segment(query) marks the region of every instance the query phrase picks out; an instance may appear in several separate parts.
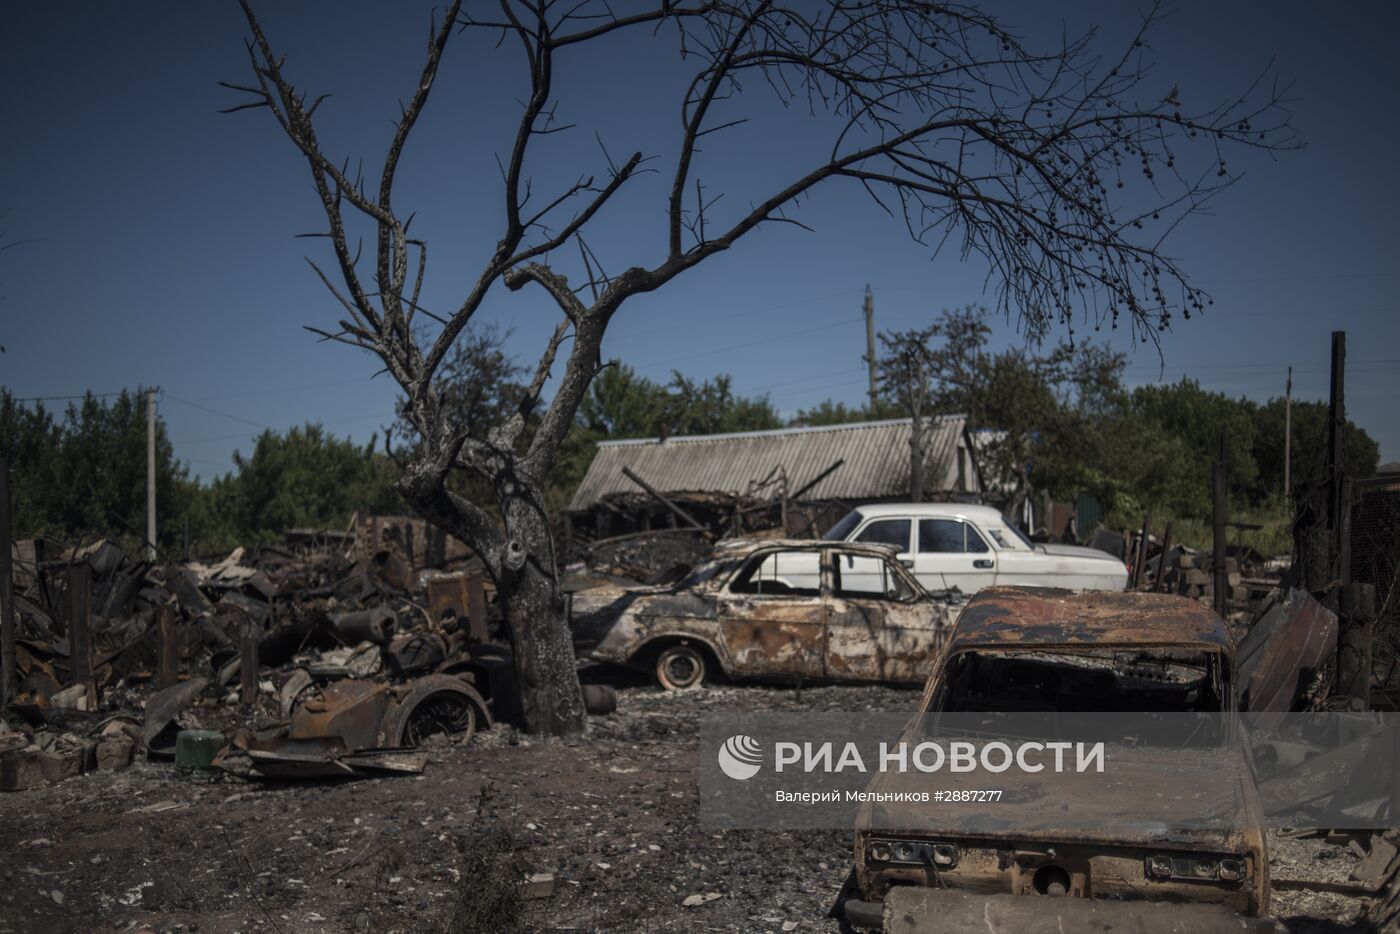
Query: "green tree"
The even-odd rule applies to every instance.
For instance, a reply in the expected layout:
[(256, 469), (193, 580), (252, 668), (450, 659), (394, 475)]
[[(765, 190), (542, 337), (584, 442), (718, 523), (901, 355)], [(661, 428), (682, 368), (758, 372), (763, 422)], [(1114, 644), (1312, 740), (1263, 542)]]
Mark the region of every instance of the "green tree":
[(213, 482), (209, 495), (231, 518), (231, 525), (242, 543), (278, 542), (290, 528), (345, 528), (353, 514), (402, 514), (406, 509), (393, 487), (396, 471), (388, 456), (375, 452), (375, 439), (363, 446), (330, 435), (319, 425), (310, 424), (281, 433), (268, 430), (257, 436), (251, 456), (234, 453), (235, 470)]
[(614, 363), (601, 369), (581, 401), (575, 426), (597, 438), (629, 438), (653, 436), (659, 432), (665, 408), (665, 389), (651, 380), (638, 375), (632, 366)]
[[(1328, 405), (1323, 402), (1301, 402), (1294, 400), (1291, 413), (1291, 481), (1294, 495), (1322, 482), (1324, 477), (1328, 442)], [(1286, 400), (1276, 396), (1254, 410), (1253, 458), (1257, 467), (1256, 482), (1250, 494), (1254, 503), (1260, 503), (1283, 495), (1285, 414)], [(1380, 445), (1366, 432), (1348, 419), (1345, 426), (1344, 455), (1348, 475), (1360, 478), (1373, 476), (1380, 463)]]
[[(17, 403), (9, 393), (0, 389), (0, 433), (12, 461), (12, 524), (16, 538), (47, 534), (69, 542), (104, 537), (117, 539), (131, 555), (141, 553), (146, 531), (147, 429), (144, 389), (103, 400), (89, 393), (80, 401), (69, 405), (59, 421), (40, 404), (30, 408)], [(157, 547), (167, 554), (179, 554), (185, 519), (199, 493), (185, 466), (175, 460), (163, 418), (156, 419)]]
[(669, 433), (680, 435), (698, 435), (782, 428), (783, 422), (766, 395), (754, 397), (737, 396), (732, 392), (732, 378), (724, 373), (697, 383), (674, 370), (662, 401), (662, 419)]
[(815, 427), (863, 422), (898, 416), (898, 411), (889, 411), (882, 405), (877, 413), (872, 414), (869, 405), (853, 406), (841, 401), (827, 399), (808, 409), (799, 409), (788, 423), (795, 427)]

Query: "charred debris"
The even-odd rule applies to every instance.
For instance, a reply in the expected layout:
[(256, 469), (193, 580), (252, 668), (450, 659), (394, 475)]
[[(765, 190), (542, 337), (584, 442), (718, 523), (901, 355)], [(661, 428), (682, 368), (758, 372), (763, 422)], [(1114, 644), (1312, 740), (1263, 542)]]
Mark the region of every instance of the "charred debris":
[[(216, 559), (150, 562), (134, 559), (109, 539), (74, 546), (50, 540), (17, 540), (11, 548), (17, 691), (0, 722), (0, 790), (21, 790), (94, 770), (126, 768), (137, 755), (172, 762), (184, 773), (209, 776), (224, 772), (261, 780), (322, 779), (422, 773), (427, 758), (420, 748), (434, 742), (468, 742), (475, 732), (519, 717), (513, 662), (489, 581), (467, 549), (416, 519), (374, 517), (354, 523), (349, 531), (299, 530), (288, 535), (284, 545), (234, 551)], [(606, 712), (616, 706), (611, 687), (590, 684), (584, 694), (590, 710)]]

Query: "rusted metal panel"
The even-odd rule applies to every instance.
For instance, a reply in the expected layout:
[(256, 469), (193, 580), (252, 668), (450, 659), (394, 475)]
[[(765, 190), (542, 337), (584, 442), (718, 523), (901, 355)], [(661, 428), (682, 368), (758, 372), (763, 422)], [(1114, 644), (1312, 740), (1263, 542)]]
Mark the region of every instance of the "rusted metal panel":
[(824, 604), (822, 597), (770, 597), (745, 595), (728, 597), (722, 601), (719, 610), (719, 635), (733, 666), (733, 673), (742, 676), (769, 676), (819, 679), (824, 676), (823, 665), (826, 625)]
[(952, 636), (952, 652), (968, 648), (1024, 645), (1053, 646), (1087, 644), (1196, 646), (1234, 652), (1233, 640), (1224, 621), (1199, 602), (1170, 594), (1077, 592), (1059, 589), (1031, 587), (993, 587), (980, 591), (962, 611)]
[(1304, 591), (1294, 589), (1270, 606), (1256, 622), (1239, 646), (1239, 666), (1244, 705), (1250, 711), (1287, 712), (1293, 708), (1307, 674), (1321, 667), (1335, 652), (1338, 635), (1338, 618)]
[(355, 680), (345, 680), (326, 686), (295, 709), (292, 714), (288, 735), (290, 739), (314, 739), (337, 736), (348, 750), (374, 748), (387, 744), (380, 741), (383, 720), (390, 704), (389, 690), (384, 684)]
[(826, 677), (842, 680), (866, 680), (905, 684), (923, 684), (952, 617), (948, 612), (931, 614), (927, 605), (844, 597), (831, 599), (828, 604), (828, 630), (826, 654)]
[(463, 572), (455, 574), (430, 577), (427, 581), (427, 599), (429, 615), (435, 621), (440, 622), (449, 617), (455, 618), (462, 623), (473, 641), (486, 641), (490, 638), (487, 623), (485, 584), (482, 573), (476, 572)]

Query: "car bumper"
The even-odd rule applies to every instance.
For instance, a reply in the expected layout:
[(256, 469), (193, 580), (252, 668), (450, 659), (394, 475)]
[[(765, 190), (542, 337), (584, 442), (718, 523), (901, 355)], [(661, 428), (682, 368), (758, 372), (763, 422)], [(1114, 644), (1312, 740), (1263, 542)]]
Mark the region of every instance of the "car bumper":
[(992, 934), (1055, 934), (1075, 930), (1151, 931), (1157, 934), (1262, 934), (1278, 930), (1269, 919), (1247, 918), (1223, 906), (1174, 903), (1002, 894), (990, 895), (906, 886), (892, 888), (883, 902), (851, 898), (843, 903), (845, 918), (852, 925), (891, 934), (922, 934), (966, 930), (988, 931)]

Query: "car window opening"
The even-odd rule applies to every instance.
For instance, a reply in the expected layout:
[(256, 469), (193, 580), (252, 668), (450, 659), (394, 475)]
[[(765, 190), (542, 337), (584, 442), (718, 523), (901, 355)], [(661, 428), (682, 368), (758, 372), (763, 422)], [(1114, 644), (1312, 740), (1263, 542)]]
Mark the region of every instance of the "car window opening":
[(819, 566), (819, 555), (814, 551), (797, 551), (793, 552), (772, 552), (753, 556), (730, 584), (730, 591), (741, 594), (798, 596), (815, 597), (820, 596), (820, 590), (816, 587), (793, 585), (792, 579), (803, 581), (813, 579)]
[(916, 593), (906, 580), (894, 570), (886, 560), (873, 556), (844, 553), (837, 553), (833, 562), (834, 572), (834, 594), (839, 597), (863, 599), (880, 599), (905, 602), (915, 599)]
[(943, 686), (930, 709), (945, 712), (1219, 712), (1224, 710), (1218, 655), (1193, 651), (1157, 652), (1114, 651), (1091, 653), (1026, 652), (1014, 653), (962, 652), (949, 662)]

